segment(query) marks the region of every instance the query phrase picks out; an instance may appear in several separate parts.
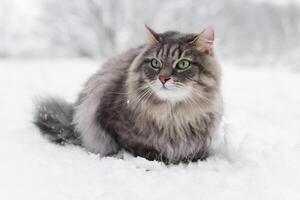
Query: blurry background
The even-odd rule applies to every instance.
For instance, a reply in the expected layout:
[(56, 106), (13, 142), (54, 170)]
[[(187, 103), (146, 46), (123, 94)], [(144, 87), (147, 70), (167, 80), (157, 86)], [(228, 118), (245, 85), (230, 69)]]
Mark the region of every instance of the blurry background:
[(284, 65), (296, 69), (300, 69), (299, 59), (300, 51), (300, 4), (295, 0), (257, 0), (253, 1), (231, 0), (130, 0), (28, 0), (0, 0), (0, 58), (36, 58), (87, 57), (93, 59), (100, 59), (110, 57), (127, 49), (143, 43), (144, 35), (143, 23), (147, 24), (159, 33), (168, 30), (178, 30), (184, 32), (198, 32), (206, 26), (212, 26), (216, 29), (218, 56), (223, 59), (238, 63), (243, 66), (249, 65), (254, 66), (265, 65), (275, 67)]
[[(300, 1), (251, 0), (0, 0), (0, 188), (0, 200), (37, 200), (70, 199), (75, 200), (138, 199), (153, 200), (170, 199), (174, 200), (225, 199), (237, 200), (246, 199), (263, 199), (267, 200), (300, 199), (300, 95), (299, 91), (300, 79)], [(144, 22), (158, 32), (169, 30), (178, 30), (184, 32), (200, 32), (205, 26), (213, 26), (216, 30), (216, 52), (221, 61), (223, 74), (222, 89), (224, 100), (224, 115), (220, 129), (212, 141), (212, 155), (204, 162), (192, 163), (188, 165), (169, 166), (124, 154), (124, 159), (108, 158), (99, 159), (98, 155), (88, 154), (80, 148), (72, 146), (59, 147), (45, 140), (32, 124), (34, 100), (48, 96), (58, 96), (70, 102), (74, 102), (87, 79), (99, 68), (99, 64), (121, 52), (145, 42)]]

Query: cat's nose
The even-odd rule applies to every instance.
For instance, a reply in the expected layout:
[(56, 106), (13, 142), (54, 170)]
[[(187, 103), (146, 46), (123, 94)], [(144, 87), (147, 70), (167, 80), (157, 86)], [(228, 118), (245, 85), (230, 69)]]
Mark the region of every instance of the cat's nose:
[(162, 84), (165, 84), (167, 81), (171, 79), (169, 76), (159, 76), (159, 80), (160, 80)]

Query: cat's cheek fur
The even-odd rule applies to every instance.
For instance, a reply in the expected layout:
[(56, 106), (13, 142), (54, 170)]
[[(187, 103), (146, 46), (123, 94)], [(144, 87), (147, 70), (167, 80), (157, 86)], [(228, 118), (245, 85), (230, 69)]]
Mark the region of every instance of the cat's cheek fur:
[(165, 89), (162, 85), (157, 79), (154, 84), (151, 85), (151, 88), (158, 98), (165, 101), (170, 101), (168, 102), (174, 103), (187, 100), (191, 97), (191, 88), (188, 87), (190, 86), (182, 87), (176, 87), (172, 81), (168, 82), (165, 85)]

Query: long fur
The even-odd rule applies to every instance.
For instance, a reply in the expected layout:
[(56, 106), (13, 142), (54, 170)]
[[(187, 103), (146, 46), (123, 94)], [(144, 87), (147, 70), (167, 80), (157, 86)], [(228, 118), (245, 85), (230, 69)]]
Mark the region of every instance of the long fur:
[[(189, 43), (196, 37), (192, 34), (182, 34), (175, 32), (167, 32), (158, 36), (163, 42), (158, 44), (146, 45), (131, 50), (109, 61), (94, 75), (88, 80), (74, 105), (71, 105), (61, 101), (51, 100), (42, 103), (36, 114), (35, 123), (50, 140), (59, 143), (66, 143), (79, 144), (91, 152), (105, 156), (113, 154), (122, 148), (137, 156), (141, 156), (151, 160), (159, 160), (168, 163), (174, 163), (199, 160), (205, 159), (208, 155), (208, 149), (210, 137), (218, 128), (222, 114), (222, 98), (220, 90), (221, 73), (219, 65), (213, 55), (200, 52)], [(193, 66), (189, 69), (174, 75), (171, 61), (177, 61), (183, 57), (188, 57), (193, 60)], [(171, 90), (167, 93), (159, 90), (157, 79), (158, 73), (173, 75), (174, 81), (168, 83)], [(147, 62), (151, 57), (156, 57), (164, 61), (165, 67), (159, 72), (152, 69)]]
[(68, 144), (81, 145), (81, 140), (79, 139), (79, 135), (75, 132), (74, 127), (72, 124), (73, 112), (73, 108), (72, 104), (70, 104), (60, 99), (50, 98), (39, 102), (37, 108), (34, 119), (34, 124), (40, 129), (41, 133), (51, 141), (58, 144)]

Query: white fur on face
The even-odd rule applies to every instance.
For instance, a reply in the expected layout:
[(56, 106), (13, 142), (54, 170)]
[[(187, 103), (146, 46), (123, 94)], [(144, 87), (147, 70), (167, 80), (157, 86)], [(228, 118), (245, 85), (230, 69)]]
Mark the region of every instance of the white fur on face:
[(164, 86), (159, 80), (156, 80), (150, 84), (151, 86), (151, 88), (157, 96), (163, 100), (165, 100), (169, 101), (173, 103), (186, 100), (187, 99), (191, 97), (191, 90), (190, 86), (187, 86), (182, 84), (176, 83), (175, 83), (172, 78), (171, 80), (167, 81)]

